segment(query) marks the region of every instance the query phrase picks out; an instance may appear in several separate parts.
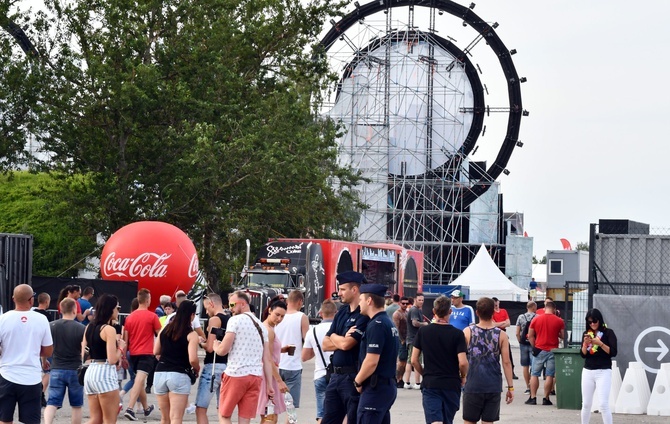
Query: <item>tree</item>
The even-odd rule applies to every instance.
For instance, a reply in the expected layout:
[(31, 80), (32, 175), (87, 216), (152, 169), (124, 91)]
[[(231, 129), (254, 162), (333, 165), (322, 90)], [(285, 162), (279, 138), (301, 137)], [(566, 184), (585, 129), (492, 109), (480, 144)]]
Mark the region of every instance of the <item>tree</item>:
[(585, 242), (578, 242), (576, 248), (576, 250), (587, 251), (588, 253), (589, 249), (589, 244)]
[[(309, 49), (327, 16), (335, 15), (340, 4), (319, 0), (304, 5), (300, 0), (228, 0), (128, 2), (124, 0), (67, 2), (51, 0), (45, 2), (51, 13), (30, 20), (28, 15), (17, 16), (18, 21), (29, 19), (33, 25), (28, 33), (39, 53), (30, 70), (41, 77), (26, 88), (36, 95), (40, 109), (33, 122), (34, 135), (52, 156), (44, 167), (68, 180), (86, 181), (69, 194), (68, 202), (78, 207), (72, 212), (93, 229), (107, 235), (126, 224), (143, 219), (164, 220), (184, 229), (194, 240), (209, 281), (217, 283), (229, 270), (240, 270), (245, 237), (263, 242), (269, 236), (352, 236), (361, 205), (352, 190), (360, 178), (354, 171), (337, 166), (335, 123), (319, 118), (314, 100), (331, 79), (323, 60)], [(339, 190), (330, 184), (337, 179)]]
[(83, 259), (97, 249), (95, 234), (90, 232), (69, 213), (70, 206), (62, 200), (62, 193), (68, 189), (46, 174), (31, 174), (27, 172), (17, 172), (9, 176), (0, 177), (0, 196), (3, 200), (0, 204), (0, 227), (4, 232), (28, 234), (33, 234), (33, 275), (52, 275), (75, 276), (78, 270), (84, 267)]

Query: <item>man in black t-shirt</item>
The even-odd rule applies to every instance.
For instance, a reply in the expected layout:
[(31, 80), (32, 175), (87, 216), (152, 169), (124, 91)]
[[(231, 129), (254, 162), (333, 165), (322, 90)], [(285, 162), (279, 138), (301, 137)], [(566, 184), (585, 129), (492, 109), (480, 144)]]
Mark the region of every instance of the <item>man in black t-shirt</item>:
[(84, 387), (78, 383), (77, 370), (81, 363), (81, 345), (85, 329), (83, 325), (75, 320), (76, 314), (76, 300), (67, 297), (61, 301), (60, 307), (63, 318), (50, 323), (50, 327), (54, 344), (53, 359), (51, 369), (51, 375), (47, 406), (44, 412), (44, 419), (46, 424), (52, 424), (57, 410), (63, 406), (63, 400), (67, 388), (72, 414), (72, 422), (81, 423), (82, 419), (82, 408), (84, 401)]
[[(436, 299), (433, 306), (434, 320), (430, 325), (420, 328), (415, 337), (411, 360), (416, 372), (423, 376), (422, 389), (422, 395), (425, 418), (426, 422), (438, 422), (451, 423), (459, 408), (461, 389), (465, 384), (468, 367), (468, 361), (466, 355), (466, 344), (463, 331), (451, 326), (448, 321), (451, 311), (451, 300), (447, 297), (442, 295)], [(423, 353), (423, 365), (419, 359)]]
[[(52, 356), (47, 358), (42, 358), (43, 364), (42, 386), (43, 388), (41, 398), (41, 403), (42, 407), (47, 407), (46, 393), (50, 380), (50, 368), (52, 360)], [(47, 312), (51, 299), (49, 294), (45, 292), (41, 292), (37, 297), (38, 306), (33, 310), (45, 316), (49, 322), (53, 322), (53, 315)]]
[(222, 375), (226, 368), (228, 356), (214, 356), (214, 344), (217, 338), (220, 342), (225, 334), (228, 321), (230, 317), (225, 313), (222, 300), (218, 294), (210, 293), (203, 299), (203, 304), (209, 317), (207, 328), (207, 340), (199, 345), (205, 350), (204, 366), (200, 375), (198, 389), (195, 402), (196, 408), (196, 420), (198, 424), (208, 424), (207, 410), (211, 401), (212, 396), (216, 396), (217, 409), (218, 411), (219, 404)]

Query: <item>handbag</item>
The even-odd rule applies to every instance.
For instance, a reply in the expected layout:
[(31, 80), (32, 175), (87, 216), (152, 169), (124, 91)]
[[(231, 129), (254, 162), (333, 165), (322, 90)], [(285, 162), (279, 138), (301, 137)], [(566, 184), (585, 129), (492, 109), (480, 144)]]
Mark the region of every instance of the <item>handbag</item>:
[[(316, 332), (316, 328), (314, 327), (313, 329), (314, 339), (320, 354), (322, 361), (324, 364), (326, 363), (324, 355), (320, 345), (317, 338)], [(326, 367), (326, 372), (325, 379), (326, 377), (326, 381), (328, 384), (334, 371), (333, 363), (329, 363)]]
[(198, 375), (192, 367), (189, 367), (185, 369), (186, 373), (189, 377), (191, 382), (191, 385), (194, 385), (196, 383)]
[(89, 366), (89, 364), (83, 364), (83, 363), (78, 367), (77, 371), (78, 381), (81, 386), (84, 386), (84, 380), (86, 372)]

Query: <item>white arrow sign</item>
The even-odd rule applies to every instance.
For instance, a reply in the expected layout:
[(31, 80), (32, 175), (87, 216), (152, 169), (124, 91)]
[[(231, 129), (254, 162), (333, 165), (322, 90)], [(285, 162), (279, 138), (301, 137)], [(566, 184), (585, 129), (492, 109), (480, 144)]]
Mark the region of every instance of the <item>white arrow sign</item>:
[(670, 329), (659, 326), (655, 326), (644, 329), (638, 336), (635, 341), (633, 351), (636, 361), (640, 362), (648, 372), (656, 374), (659, 372), (660, 364), (646, 364), (643, 360), (640, 355), (642, 351), (650, 353), (657, 353), (659, 354), (656, 361), (659, 362), (668, 354), (670, 350), (666, 344), (658, 337), (658, 334), (650, 336), (656, 339), (657, 347), (642, 347), (641, 344), (644, 337), (651, 333), (657, 332), (663, 334), (670, 335)]
[(658, 352), (659, 356), (656, 359), (660, 362), (663, 358), (669, 351), (668, 347), (663, 342), (661, 339), (657, 339), (657, 342), (659, 346), (658, 348), (654, 347), (647, 347), (645, 348), (645, 352), (649, 352), (654, 353)]

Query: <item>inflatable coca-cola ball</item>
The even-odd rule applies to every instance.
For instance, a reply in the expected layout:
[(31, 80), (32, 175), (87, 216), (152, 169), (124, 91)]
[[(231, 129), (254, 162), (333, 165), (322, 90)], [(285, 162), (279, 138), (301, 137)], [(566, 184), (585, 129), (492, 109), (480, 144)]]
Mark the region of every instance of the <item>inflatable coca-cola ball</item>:
[(198, 271), (198, 259), (195, 247), (187, 235), (180, 229), (170, 224), (156, 221), (141, 221), (124, 226), (113, 234), (106, 243), (101, 255), (101, 276), (106, 280), (138, 281), (138, 288), (148, 288), (151, 292), (151, 310), (158, 305), (160, 296), (164, 294), (173, 296), (178, 289), (188, 293), (196, 279)]

